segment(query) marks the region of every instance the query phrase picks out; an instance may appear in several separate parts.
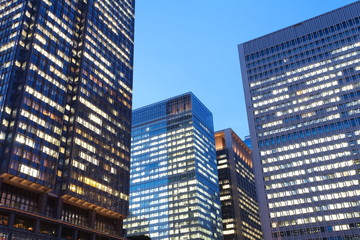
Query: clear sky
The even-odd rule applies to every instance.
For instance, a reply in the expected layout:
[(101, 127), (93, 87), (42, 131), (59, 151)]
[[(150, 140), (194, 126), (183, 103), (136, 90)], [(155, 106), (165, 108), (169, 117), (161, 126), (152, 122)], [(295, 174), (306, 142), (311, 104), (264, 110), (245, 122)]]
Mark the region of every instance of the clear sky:
[(242, 43), (346, 5), (357, 1), (351, 0), (136, 0), (134, 81), (133, 100), (133, 107), (137, 108), (187, 92), (191, 91), (213, 112), (215, 130), (231, 128), (242, 138), (249, 134), (237, 47), (238, 44)]

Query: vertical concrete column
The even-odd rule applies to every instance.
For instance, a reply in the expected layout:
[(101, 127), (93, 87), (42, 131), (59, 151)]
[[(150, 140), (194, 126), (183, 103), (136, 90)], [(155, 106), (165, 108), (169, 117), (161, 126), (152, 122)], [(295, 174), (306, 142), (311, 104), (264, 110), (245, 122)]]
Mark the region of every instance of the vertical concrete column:
[(62, 198), (58, 198), (57, 201), (57, 202), (56, 206), (57, 204), (55, 216), (57, 219), (61, 219), (62, 210), (63, 206), (63, 200)]
[(0, 196), (1, 198), (3, 184), (3, 180), (4, 179), (0, 178)]
[(78, 230), (76, 229), (74, 229), (73, 236), (73, 240), (77, 240), (78, 238)]
[(97, 235), (93, 234), (90, 236), (90, 240), (96, 240), (96, 236)]
[(123, 220), (124, 219), (120, 218), (118, 220), (117, 218), (116, 232), (121, 236), (123, 236), (124, 232), (123, 234)]
[(56, 238), (59, 239), (61, 238), (62, 232), (62, 226), (60, 223), (57, 227)]
[(46, 213), (47, 202), (48, 198), (48, 194), (45, 192), (41, 193), (40, 193), (38, 205), (39, 209), (39, 213), (45, 215)]
[(10, 227), (12, 227), (14, 225), (15, 219), (15, 213), (13, 212), (11, 212), (9, 216), (8, 225)]
[(89, 212), (89, 223), (88, 221), (89, 228), (90, 228), (94, 229), (95, 227), (96, 215), (96, 211), (94, 209), (90, 209)]
[(40, 220), (38, 219), (35, 220), (34, 233), (37, 234), (40, 232)]

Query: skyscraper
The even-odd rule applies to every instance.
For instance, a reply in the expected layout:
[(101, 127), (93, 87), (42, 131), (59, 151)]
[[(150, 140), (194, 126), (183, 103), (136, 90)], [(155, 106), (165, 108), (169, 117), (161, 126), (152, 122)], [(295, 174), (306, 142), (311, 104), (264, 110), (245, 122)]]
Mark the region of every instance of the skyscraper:
[(247, 239), (260, 240), (262, 239), (261, 227), (255, 185), (254, 175), (252, 165), (251, 151), (232, 129), (225, 129), (215, 133), (215, 139), (220, 189), (220, 196), (222, 208), (223, 230), (224, 240), (243, 240)]
[(263, 230), (265, 239), (302, 239), (307, 240), (360, 239), (360, 177), (359, 173), (360, 145), (360, 113), (359, 109), (360, 83), (360, 17), (360, 1), (259, 38), (239, 45), (239, 50), (253, 151), (253, 158)]
[(243, 141), (247, 146), (250, 150), (252, 150), (251, 139), (250, 135), (248, 135), (244, 137), (244, 141)]
[(0, 227), (1, 237), (11, 239), (121, 239), (122, 231), (122, 222), (128, 211), (132, 86), (134, 7), (134, 0), (77, 0), (58, 1), (54, 0), (10, 0), (0, 2), (0, 123), (0, 162), (1, 166)]
[(168, 239), (178, 239), (205, 240), (222, 239), (221, 224), (221, 215), (217, 169), (214, 141), (213, 121), (211, 112), (191, 93), (181, 95), (140, 108), (133, 111), (133, 120), (131, 154), (130, 210), (129, 217), (126, 221), (126, 228), (129, 235), (149, 235), (153, 240)]

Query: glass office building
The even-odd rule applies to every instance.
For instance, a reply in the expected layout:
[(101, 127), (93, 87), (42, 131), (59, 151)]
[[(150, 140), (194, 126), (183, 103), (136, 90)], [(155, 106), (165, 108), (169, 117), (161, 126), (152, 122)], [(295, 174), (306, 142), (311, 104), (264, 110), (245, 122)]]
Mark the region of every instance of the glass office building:
[(246, 135), (248, 136), (245, 136), (243, 141), (247, 146), (250, 150), (252, 150), (252, 146), (251, 139), (250, 135)]
[(261, 227), (259, 213), (252, 162), (251, 151), (232, 129), (225, 129), (215, 133), (215, 142), (217, 159), (220, 190), (220, 196), (222, 208), (223, 230), (224, 240), (262, 240)]
[(212, 114), (191, 92), (140, 108), (133, 111), (133, 120), (131, 154), (130, 211), (125, 227), (129, 236), (134, 235), (147, 235), (153, 240), (167, 239), (176, 240), (206, 240), (222, 239), (221, 222), (221, 213), (216, 159), (214, 143), (214, 135)]
[(360, 113), (359, 109), (360, 81), (360, 1), (259, 38), (239, 45), (239, 50), (253, 151), (253, 158), (263, 231), (265, 239), (343, 240), (360, 239), (360, 130)]
[(8, 0), (0, 2), (0, 162), (0, 225), (1, 239), (122, 239), (122, 220), (126, 217), (128, 208), (132, 88), (134, 0), (68, 0), (64, 1), (50, 0)]

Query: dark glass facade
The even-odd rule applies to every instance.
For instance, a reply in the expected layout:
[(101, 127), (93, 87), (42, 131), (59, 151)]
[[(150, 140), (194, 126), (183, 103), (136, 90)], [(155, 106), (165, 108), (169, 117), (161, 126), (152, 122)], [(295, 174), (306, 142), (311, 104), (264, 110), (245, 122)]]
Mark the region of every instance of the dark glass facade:
[(132, 88), (134, 8), (134, 0), (67, 0), (63, 1), (51, 0), (10, 0), (0, 2), (0, 144), (1, 184), (0, 207), (0, 231), (9, 239), (19, 239), (23, 236), (34, 239), (120, 239), (123, 234), (122, 223), (128, 212)]
[(218, 170), (220, 190), (220, 197), (222, 208), (223, 232), (224, 240), (262, 240), (262, 236), (258, 205), (255, 184), (252, 161), (251, 151), (242, 140), (238, 137), (236, 133), (230, 129), (225, 129), (215, 133), (215, 139)]
[(146, 235), (155, 240), (176, 239), (209, 240), (222, 239), (221, 214), (215, 150), (212, 114), (191, 92), (173, 98), (156, 103), (134, 110), (133, 115), (131, 170), (130, 197), (130, 212), (125, 227), (129, 236), (134, 235)]
[(344, 240), (360, 239), (360, 177), (359, 173), (360, 145), (360, 113), (359, 109), (360, 83), (360, 1), (354, 3), (240, 45), (239, 49), (253, 151), (253, 159), (263, 231), (265, 239)]

